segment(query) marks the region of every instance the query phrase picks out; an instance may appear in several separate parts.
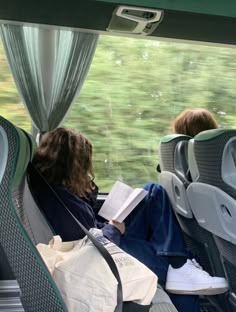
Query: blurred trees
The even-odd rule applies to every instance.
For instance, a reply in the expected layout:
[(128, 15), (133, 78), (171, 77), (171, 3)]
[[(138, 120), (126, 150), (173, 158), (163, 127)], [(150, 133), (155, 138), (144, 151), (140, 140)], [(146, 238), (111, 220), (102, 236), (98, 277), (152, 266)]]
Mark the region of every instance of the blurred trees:
[[(158, 159), (157, 149), (160, 138), (171, 131), (171, 122), (184, 108), (204, 107), (213, 112), (220, 125), (224, 127), (236, 127), (235, 103), (236, 99), (236, 90), (234, 86), (236, 82), (236, 50), (232, 48), (218, 47), (168, 42), (152, 40), (142, 40), (105, 36), (101, 36), (98, 45), (94, 59), (82, 91), (65, 120), (63, 125), (81, 130), (93, 143), (96, 179), (101, 191), (108, 191), (116, 179), (120, 179), (133, 186), (137, 186), (151, 180), (157, 181), (155, 169)], [(19, 98), (7, 66), (2, 47), (0, 45), (0, 113), (14, 122), (30, 131), (30, 123), (23, 106), (19, 106)]]

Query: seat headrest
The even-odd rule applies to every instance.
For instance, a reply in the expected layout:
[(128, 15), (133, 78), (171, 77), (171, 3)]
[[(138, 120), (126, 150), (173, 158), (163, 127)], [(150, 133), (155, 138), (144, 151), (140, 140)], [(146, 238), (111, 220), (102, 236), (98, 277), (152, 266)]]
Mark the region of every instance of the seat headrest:
[(172, 134), (166, 136), (161, 139), (160, 144), (159, 150), (160, 152), (160, 161), (161, 171), (168, 171), (172, 173), (176, 173), (175, 168), (175, 158), (174, 158), (176, 146), (179, 142), (184, 141), (189, 141), (192, 137), (180, 134)]
[[(236, 130), (230, 129), (213, 129), (215, 130), (210, 130), (199, 133), (198, 135), (194, 137), (193, 152), (198, 172), (198, 177), (197, 181), (200, 182), (209, 184), (218, 187), (231, 196), (236, 199)], [(191, 167), (192, 168), (190, 163), (190, 170), (192, 175)]]

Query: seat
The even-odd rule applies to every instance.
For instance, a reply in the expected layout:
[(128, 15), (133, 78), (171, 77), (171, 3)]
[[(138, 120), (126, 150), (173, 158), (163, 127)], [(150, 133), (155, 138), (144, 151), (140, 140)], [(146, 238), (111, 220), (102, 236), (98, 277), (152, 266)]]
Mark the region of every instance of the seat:
[(176, 134), (172, 135), (167, 135), (161, 139), (159, 148), (160, 150), (160, 165), (161, 169), (160, 178), (160, 184), (164, 187), (167, 192), (170, 199), (175, 212), (187, 218), (192, 218), (192, 213), (188, 201), (186, 194), (186, 189), (190, 182), (188, 175), (188, 163), (187, 158), (188, 142), (192, 137)]
[[(191, 203), (191, 207), (198, 224), (203, 228), (213, 234), (220, 254), (225, 272), (230, 286), (229, 301), (231, 305), (232, 311), (236, 311), (236, 226), (236, 155), (236, 130), (229, 130), (217, 129), (203, 132), (197, 135), (194, 139), (190, 149), (190, 170), (194, 177), (194, 181), (189, 187), (187, 191), (187, 195)], [(215, 257), (219, 258), (218, 253)]]
[(1, 146), (1, 161), (0, 170), (1, 174), (0, 185), (0, 221), (1, 225), (0, 242), (10, 264), (12, 270), (20, 286), (22, 296), (21, 299), (25, 311), (40, 312), (45, 311), (58, 312), (67, 311), (66, 307), (54, 282), (49, 272), (34, 245), (40, 242), (48, 243), (53, 234), (51, 230), (40, 211), (36, 205), (29, 191), (26, 176), (26, 171), (31, 152), (30, 142), (23, 131), (13, 125), (8, 121), (0, 116), (0, 128)]
[[(1, 158), (0, 165), (0, 219), (1, 225), (0, 242), (16, 278), (19, 283), (22, 295), (21, 298), (25, 312), (40, 312), (44, 311), (51, 312), (66, 312), (67, 309), (55, 284), (49, 272), (35, 247), (36, 243), (48, 243), (52, 236), (53, 232), (33, 198), (29, 188), (27, 176), (27, 169), (28, 163), (31, 158), (35, 144), (32, 140), (31, 136), (22, 130), (16, 127), (4, 118), (0, 116), (0, 141), (1, 147), (0, 154)], [(157, 302), (153, 305), (150, 311), (155, 312), (174, 312), (176, 310), (169, 300), (165, 298), (163, 290), (159, 289), (158, 298)], [(20, 306), (16, 311), (23, 312)], [(128, 306), (124, 307), (125, 312)], [(18, 302), (16, 300), (15, 307)], [(4, 305), (4, 309), (8, 302)]]
[[(192, 210), (191, 199), (187, 195), (188, 190), (191, 185), (192, 175), (195, 179), (195, 171), (189, 175), (189, 158), (188, 160), (189, 147), (192, 143), (192, 139), (188, 136), (175, 134), (166, 136), (160, 141), (160, 162), (161, 168), (160, 183), (166, 190), (172, 204), (176, 216), (184, 235), (187, 247), (191, 252), (195, 258), (197, 258), (206, 271), (210, 273), (211, 275), (224, 276), (223, 268), (220, 260), (219, 259), (219, 253), (213, 237), (211, 233), (201, 227), (196, 220)], [(207, 299), (215, 306), (216, 311), (221, 311), (225, 301), (221, 296), (213, 297), (208, 295)]]

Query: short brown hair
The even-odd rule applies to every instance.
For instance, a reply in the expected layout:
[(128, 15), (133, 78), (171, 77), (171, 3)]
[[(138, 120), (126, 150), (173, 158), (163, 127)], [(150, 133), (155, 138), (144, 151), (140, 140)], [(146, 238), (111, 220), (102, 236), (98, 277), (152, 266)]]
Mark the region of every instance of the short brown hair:
[(92, 162), (92, 145), (86, 137), (80, 133), (73, 130), (62, 128), (58, 128), (44, 134), (35, 152), (33, 159), (33, 164), (41, 173), (45, 178), (49, 184), (59, 185), (63, 185), (69, 189), (74, 193), (84, 197), (91, 191), (92, 187), (91, 182), (91, 178), (94, 178), (94, 174)]
[(203, 131), (218, 128), (217, 122), (213, 116), (208, 110), (200, 108), (195, 108), (197, 109), (188, 109), (184, 110), (179, 116), (178, 115), (174, 122), (174, 132), (178, 134), (183, 134), (188, 135), (193, 137), (197, 134)]

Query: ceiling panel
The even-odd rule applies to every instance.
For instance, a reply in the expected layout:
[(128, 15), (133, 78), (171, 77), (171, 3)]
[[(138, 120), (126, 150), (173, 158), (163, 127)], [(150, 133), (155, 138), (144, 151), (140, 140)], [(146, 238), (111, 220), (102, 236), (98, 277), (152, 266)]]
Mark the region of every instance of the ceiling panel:
[[(47, 2), (46, 1), (12, 0), (5, 1), (0, 0), (0, 19), (40, 24), (53, 25), (102, 31), (106, 30), (114, 10), (118, 4), (111, 0), (105, 2), (96, 0), (79, 0), (56, 1), (52, 0)], [(236, 26), (236, 18), (230, 17), (192, 13), (184, 11), (164, 9), (164, 18), (162, 22), (151, 36), (212, 42), (231, 44), (236, 44), (236, 36), (235, 32)], [(172, 1), (166, 0), (161, 1), (157, 0), (145, 0), (145, 4), (161, 3), (167, 7), (171, 6), (171, 3), (175, 9), (178, 2), (182, 3), (193, 3), (192, 0)], [(126, 0), (137, 4), (142, 2), (137, 0)], [(203, 1), (193, 1), (199, 4), (198, 12)], [(214, 7), (219, 9), (219, 1), (215, 0), (216, 6)], [(211, 1), (206, 1), (210, 7)], [(232, 1), (228, 3), (233, 7)], [(224, 4), (229, 1), (222, 2)], [(179, 4), (178, 8), (182, 8)], [(232, 11), (232, 15), (236, 12)]]

